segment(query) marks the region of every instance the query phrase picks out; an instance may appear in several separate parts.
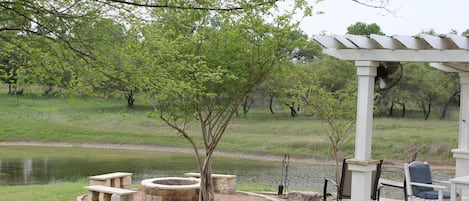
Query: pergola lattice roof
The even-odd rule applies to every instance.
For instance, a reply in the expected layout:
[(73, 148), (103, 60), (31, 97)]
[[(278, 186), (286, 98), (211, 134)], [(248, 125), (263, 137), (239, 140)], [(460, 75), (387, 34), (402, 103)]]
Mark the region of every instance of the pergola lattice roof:
[(427, 34), (422, 34), (415, 36), (404, 36), (400, 35), (388, 36), (377, 35), (373, 34), (368, 36), (356, 35), (345, 35), (321, 36), (313, 36), (313, 39), (322, 45), (324, 49), (324, 53), (344, 60), (380, 61), (417, 62), (430, 62), (433, 67), (450, 72), (469, 72), (469, 37), (450, 34), (436, 36)]

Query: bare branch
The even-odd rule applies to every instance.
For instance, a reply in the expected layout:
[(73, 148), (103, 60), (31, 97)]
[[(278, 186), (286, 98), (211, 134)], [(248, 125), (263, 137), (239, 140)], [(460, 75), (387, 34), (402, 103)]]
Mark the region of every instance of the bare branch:
[(367, 7), (383, 10), (387, 13), (393, 15), (393, 16), (397, 16), (397, 14), (401, 7), (394, 9), (389, 8), (391, 0), (365, 0), (367, 1), (359, 0), (351, 0), (354, 2)]
[[(216, 7), (211, 8), (205, 7), (198, 7), (184, 6), (172, 5), (148, 4), (135, 2), (131, 1), (121, 0), (106, 0), (104, 1), (110, 2), (129, 5), (132, 6), (144, 7), (151, 8), (169, 8), (174, 9), (189, 10), (193, 10), (214, 11), (231, 11), (242, 10), (247, 9), (244, 7), (229, 7), (225, 8), (221, 7), (215, 8)], [(279, 0), (273, 0), (265, 2), (259, 3), (258, 2), (257, 6), (267, 5), (276, 3)], [(99, 0), (95, 0), (95, 1), (103, 3), (103, 1)]]

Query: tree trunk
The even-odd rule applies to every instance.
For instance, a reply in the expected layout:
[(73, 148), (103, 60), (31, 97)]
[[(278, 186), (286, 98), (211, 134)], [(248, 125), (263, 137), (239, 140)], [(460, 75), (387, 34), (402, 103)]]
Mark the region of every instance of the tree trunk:
[(289, 106), (291, 114), (291, 117), (296, 117), (297, 116), (297, 112), (294, 106)]
[(274, 114), (273, 105), (274, 95), (272, 94), (268, 95), (270, 96), (269, 105), (269, 107), (271, 114)]
[[(292, 104), (285, 103), (285, 106), (286, 104), (289, 108), (290, 110), (291, 117), (296, 117), (297, 115), (297, 111), (295, 107), (295, 102), (290, 103)], [(299, 110), (299, 105), (298, 108)]]
[(447, 119), (448, 117), (449, 111), (449, 107), (453, 101), (454, 101), (456, 96), (461, 92), (459, 91), (455, 91), (453, 94), (444, 105), (442, 109), (441, 116), (440, 114), (440, 119)]
[(402, 104), (401, 102), (402, 110), (401, 118), (404, 118), (406, 113), (406, 106), (403, 102)]
[(249, 96), (246, 96), (244, 99), (244, 101), (242, 105), (243, 107), (243, 117), (247, 117), (247, 113), (249, 112), (250, 108), (253, 104), (254, 103), (254, 99), (249, 100), (251, 101), (247, 100), (249, 99)]
[(421, 105), (424, 117), (424, 120), (427, 120), (429, 117), (431, 110), (431, 102), (430, 100), (428, 104), (429, 105), (425, 104), (422, 100), (420, 104), (421, 104)]
[(424, 102), (423, 101), (419, 101), (421, 102), (419, 103), (423, 113), (424, 119), (426, 115), (426, 107)]
[[(337, 184), (341, 184), (340, 183), (340, 179), (339, 177), (340, 173), (339, 168), (339, 163), (338, 148), (336, 143), (334, 146), (333, 144), (333, 149), (335, 161), (336, 166), (335, 171), (335, 180)], [(337, 192), (339, 192), (339, 190), (340, 186), (338, 185), (337, 186)]]
[(428, 120), (429, 116), (431, 112), (431, 104), (432, 106), (431, 102), (428, 103), (428, 107), (427, 114), (425, 116), (425, 120)]
[(444, 104), (444, 105), (441, 112), (440, 116), (440, 120), (446, 119), (448, 116), (449, 104), (450, 106), (451, 101), (452, 100), (448, 101)]
[(388, 114), (391, 118), (393, 115), (394, 105), (395, 107), (394, 102), (391, 102), (390, 107)]
[(207, 150), (206, 159), (205, 157), (204, 162), (200, 176), (201, 183), (200, 188), (199, 201), (214, 201), (214, 189), (212, 177), (211, 160), (211, 154), (208, 153), (211, 152)]
[(9, 87), (8, 94), (12, 95), (10, 94), (13, 94), (12, 89), (12, 84), (10, 83), (8, 83), (8, 89)]
[(128, 94), (126, 95), (127, 103), (128, 108), (133, 108), (135, 99), (134, 100), (133, 90), (130, 90)]

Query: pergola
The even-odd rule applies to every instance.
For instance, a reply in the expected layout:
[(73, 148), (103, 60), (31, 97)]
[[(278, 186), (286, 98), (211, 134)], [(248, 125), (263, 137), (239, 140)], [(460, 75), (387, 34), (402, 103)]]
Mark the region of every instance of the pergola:
[[(371, 35), (367, 36), (355, 35), (313, 36), (313, 39), (322, 45), (324, 53), (343, 60), (353, 60), (357, 68), (358, 84), (357, 113), (355, 147), (355, 156), (350, 161), (349, 168), (352, 172), (352, 201), (361, 201), (370, 200), (370, 188), (363, 188), (371, 185), (371, 172), (376, 168), (375, 161), (371, 159), (373, 111), (373, 103), (375, 79), (379, 62), (430, 62), (432, 67), (445, 71), (459, 73), (461, 88), (458, 147), (452, 150), (456, 163), (456, 177), (469, 175), (469, 60), (469, 38), (452, 34), (435, 36), (426, 34), (421, 34), (417, 36), (407, 36), (397, 35), (391, 36)], [(469, 194), (466, 188), (462, 194)]]

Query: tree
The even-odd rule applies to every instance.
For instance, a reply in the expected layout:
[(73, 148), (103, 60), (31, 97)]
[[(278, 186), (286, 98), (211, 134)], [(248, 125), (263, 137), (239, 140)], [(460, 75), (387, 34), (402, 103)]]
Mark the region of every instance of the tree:
[(412, 102), (422, 109), (423, 119), (428, 119), (435, 105), (440, 109), (440, 118), (446, 118), (448, 114), (449, 106), (453, 103), (457, 102), (456, 98), (460, 90), (457, 77), (457, 74), (444, 72), (433, 68), (426, 63), (409, 63), (404, 66), (405, 71), (401, 80), (396, 89), (393, 89), (390, 96), (393, 101), (400, 104), (405, 110), (405, 103)]
[(469, 29), (467, 29), (463, 32), (462, 33), (463, 37), (464, 35), (468, 35), (469, 33)]
[(16, 47), (11, 44), (5, 43), (0, 43), (2, 46), (0, 53), (0, 80), (4, 83), (8, 84), (8, 94), (16, 94), (17, 90), (17, 80), (20, 69), (26, 64), (28, 60), (20, 52)]
[(348, 34), (363, 35), (377, 34), (378, 35), (385, 35), (381, 30), (380, 25), (379, 27), (376, 23), (368, 24), (362, 22), (358, 22), (354, 24), (347, 27), (347, 32)]
[(322, 86), (316, 80), (315, 84), (306, 87), (300, 92), (303, 103), (311, 109), (314, 116), (322, 121), (322, 124), (327, 133), (327, 136), (331, 144), (336, 166), (335, 176), (335, 180), (339, 182), (339, 169), (340, 157), (339, 152), (341, 148), (352, 136), (351, 134), (355, 125), (356, 111), (356, 89), (350, 85), (341, 89), (334, 91), (330, 91)]
[(87, 79), (79, 79), (84, 82), (80, 85), (88, 85), (91, 91), (87, 91), (88, 94), (92, 94), (100, 96), (111, 97), (120, 97), (124, 96), (127, 102), (128, 108), (133, 108), (136, 95), (138, 91), (137, 83), (139, 78), (137, 72), (143, 59), (138, 55), (138, 49), (142, 45), (136, 32), (135, 27), (129, 27), (126, 31), (126, 28), (110, 19), (104, 19), (100, 18), (89, 24), (78, 27), (73, 30), (76, 38), (82, 41), (89, 41), (86, 45), (79, 48), (86, 49), (92, 55), (94, 62), (87, 68), (93, 68), (93, 74), (87, 74)]
[[(143, 42), (146, 58), (145, 64), (141, 69), (141, 90), (150, 98), (155, 109), (151, 116), (163, 120), (166, 124), (175, 129), (190, 142), (194, 150), (198, 167), (201, 174), (201, 200), (213, 200), (211, 159), (216, 148), (237, 109), (256, 86), (260, 84), (274, 67), (284, 62), (290, 62), (291, 58), (284, 49), (290, 42), (288, 35), (291, 31), (297, 29), (296, 25), (291, 25), (288, 18), (279, 18), (269, 25), (258, 10), (254, 10), (237, 15), (215, 14), (204, 11), (197, 11), (180, 13), (176, 11), (167, 11), (162, 20), (145, 27), (142, 33), (144, 38)], [(193, 119), (199, 123), (202, 137), (198, 139), (186, 129), (186, 124)], [(195, 140), (202, 139), (201, 143)]]

